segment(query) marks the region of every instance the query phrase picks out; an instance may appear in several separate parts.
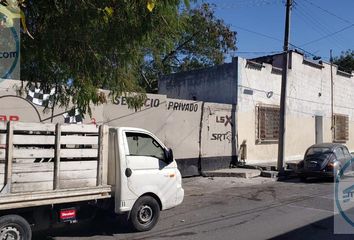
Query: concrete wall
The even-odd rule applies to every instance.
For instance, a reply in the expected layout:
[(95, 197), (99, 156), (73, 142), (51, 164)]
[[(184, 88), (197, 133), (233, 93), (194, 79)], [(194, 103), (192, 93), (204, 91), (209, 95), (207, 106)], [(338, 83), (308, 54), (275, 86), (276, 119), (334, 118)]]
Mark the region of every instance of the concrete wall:
[(279, 105), (280, 97), (280, 88), (281, 74), (272, 72), (272, 65), (266, 64), (259, 66), (255, 66), (251, 64), (245, 59), (238, 58), (239, 70), (237, 92), (238, 90), (238, 132), (239, 142), (246, 140), (247, 146), (247, 163), (260, 162), (265, 160), (272, 161), (276, 160), (277, 144), (256, 144), (256, 106), (264, 104), (275, 105)]
[(209, 68), (182, 73), (173, 74), (163, 77), (159, 82), (159, 94), (163, 94), (168, 95), (169, 98), (185, 99), (219, 103), (226, 103), (235, 104), (237, 98), (235, 90), (236, 86), (237, 66), (237, 58), (233, 62)]
[[(199, 70), (197, 75), (194, 71), (167, 77), (161, 81), (161, 91), (168, 96), (178, 97), (178, 94), (190, 100), (196, 89), (201, 89), (197, 99), (205, 98), (209, 101), (231, 104), (237, 103), (237, 120), (238, 142), (246, 140), (248, 153), (247, 163), (254, 163), (276, 161), (278, 147), (278, 143), (256, 143), (256, 105), (280, 105), (281, 71), (282, 55), (273, 55), (250, 60), (239, 58), (234, 58), (232, 63), (210, 69)], [(301, 159), (306, 149), (316, 141), (316, 126), (315, 122), (316, 116), (321, 116), (323, 120), (323, 142), (332, 142), (331, 123), (331, 69), (328, 63), (315, 62), (305, 59), (303, 55), (297, 52), (292, 52), (290, 58), (290, 67), (288, 77), (287, 94), (286, 143), (285, 150), (286, 160), (294, 160)], [(349, 115), (349, 140), (345, 143), (352, 152), (354, 150), (354, 76), (338, 72), (334, 65), (334, 113)], [(221, 70), (219, 76), (215, 76), (216, 70)]]
[[(326, 63), (320, 64), (305, 60), (303, 55), (293, 51), (291, 58), (291, 69), (289, 69), (287, 92), (286, 144), (285, 149), (286, 160), (301, 159), (306, 149), (315, 142), (316, 131), (315, 116), (323, 116), (323, 138), (324, 142), (332, 142), (331, 125), (331, 90), (330, 65)], [(269, 64), (263, 63), (263, 67), (258, 70), (247, 65), (247, 60), (239, 58), (238, 97), (238, 119), (239, 141), (247, 138), (248, 148), (248, 163), (256, 163), (268, 161), (275, 161), (277, 158), (277, 149), (278, 145), (276, 143), (270, 144), (269, 143), (259, 144), (255, 143), (255, 120), (256, 114), (255, 110), (257, 104), (271, 104), (279, 106), (280, 99), (281, 76), (280, 72), (272, 71), (273, 66)], [(354, 81), (353, 77), (345, 77), (337, 73), (337, 68), (334, 66), (334, 113), (349, 115), (349, 140), (346, 144), (350, 150), (354, 151), (354, 114), (353, 110), (354, 100)], [(279, 63), (280, 56), (276, 56), (273, 62)], [(246, 89), (253, 91), (253, 94), (248, 94), (243, 91)], [(271, 97), (267, 96), (269, 92), (273, 93)]]
[[(165, 131), (164, 131), (166, 115), (166, 96), (162, 95), (157, 95), (147, 94), (147, 98), (145, 102), (144, 106), (136, 111), (133, 109), (129, 109), (124, 97), (119, 97), (108, 103), (103, 105), (103, 122), (101, 123), (111, 126), (117, 126), (136, 127), (143, 128), (153, 133), (163, 141), (165, 142)], [(98, 116), (101, 114), (94, 113)]]
[(202, 159), (201, 164), (201, 169), (216, 169), (224, 167), (229, 167), (230, 163), (236, 164), (238, 154), (237, 149), (238, 141), (237, 143), (236, 112), (236, 105), (219, 104), (211, 103), (204, 103), (201, 139), (201, 155)]
[(200, 151), (200, 126), (201, 116), (203, 109), (203, 104), (202, 102), (173, 99), (168, 99), (167, 109), (166, 113), (167, 113), (165, 129), (166, 144), (169, 146), (174, 146), (174, 155), (177, 160), (180, 167), (184, 169), (185, 175), (198, 175), (200, 168), (200, 161), (199, 157)]
[[(199, 175), (201, 171), (223, 168), (229, 167), (231, 161), (236, 158), (236, 131), (234, 126), (236, 125), (235, 112), (235, 108), (231, 105), (211, 103), (206, 103), (198, 101), (168, 99), (165, 95), (147, 94), (147, 98), (143, 107), (137, 110), (129, 109), (125, 97), (119, 97), (110, 101), (106, 104), (96, 106), (92, 106), (92, 116), (85, 115), (83, 123), (102, 124), (106, 124), (110, 126), (114, 126), (137, 127), (146, 129), (152, 132), (164, 142), (166, 146), (172, 148), (179, 167), (182, 172), (183, 176), (188, 176)], [(17, 96), (14, 86), (21, 83), (18, 81), (8, 80), (0, 83), (0, 120), (10, 120), (26, 122), (51, 122), (52, 110), (44, 111), (44, 107), (36, 105), (25, 99), (27, 95), (21, 96)], [(56, 107), (54, 110), (54, 115), (53, 122), (64, 123), (64, 118), (63, 114), (70, 110)]]

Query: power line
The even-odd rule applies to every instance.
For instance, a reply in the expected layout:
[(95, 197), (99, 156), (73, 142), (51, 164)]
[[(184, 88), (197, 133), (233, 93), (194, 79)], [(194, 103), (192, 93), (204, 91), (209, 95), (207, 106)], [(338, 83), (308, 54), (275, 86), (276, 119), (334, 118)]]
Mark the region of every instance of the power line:
[[(300, 4), (296, 4), (294, 8), (297, 11), (293, 11), (297, 14), (302, 15), (301, 19), (306, 23), (309, 24), (312, 29), (320, 34), (321, 36), (331, 34), (331, 32), (327, 27), (326, 25), (325, 25), (315, 17), (314, 18), (313, 13), (309, 13), (305, 7), (304, 7)], [(340, 44), (338, 40), (335, 36), (331, 36), (333, 37), (329, 39), (340, 48), (343, 48), (342, 44)]]
[(282, 51), (233, 51), (230, 53), (243, 54), (278, 54), (284, 52)]
[(354, 27), (354, 24), (352, 24), (350, 25), (345, 27), (339, 30), (324, 36), (322, 36), (322, 37), (311, 41), (300, 45), (301, 46), (303, 47), (304, 46), (317, 42), (332, 36), (344, 31), (350, 28)]
[[(243, 27), (237, 26), (233, 24), (231, 26), (237, 29), (240, 29), (247, 32), (267, 38), (278, 42), (283, 42), (283, 41), (279, 39), (265, 34), (248, 29)], [(291, 46), (302, 51), (303, 52), (314, 57), (318, 57), (319, 56), (306, 50), (298, 46), (291, 43), (290, 42), (290, 46)], [(281, 52), (283, 51), (280, 51), (277, 53)]]
[(215, 8), (222, 9), (235, 9), (239, 8), (243, 6), (252, 7), (257, 7), (271, 5), (278, 4), (282, 2), (282, 0), (244, 0), (242, 1), (232, 1), (232, 3), (226, 4), (228, 3), (214, 4), (217, 7)]
[(334, 17), (346, 23), (351, 24), (353, 23), (351, 22), (350, 21), (343, 18), (342, 17), (335, 14), (325, 9), (318, 5), (307, 0), (304, 0), (304, 1), (313, 6)]
[(258, 32), (242, 27), (238, 26), (232, 24), (233, 27), (240, 29), (244, 31), (252, 33), (266, 38), (274, 40), (280, 42), (282, 42), (282, 40), (268, 35)]

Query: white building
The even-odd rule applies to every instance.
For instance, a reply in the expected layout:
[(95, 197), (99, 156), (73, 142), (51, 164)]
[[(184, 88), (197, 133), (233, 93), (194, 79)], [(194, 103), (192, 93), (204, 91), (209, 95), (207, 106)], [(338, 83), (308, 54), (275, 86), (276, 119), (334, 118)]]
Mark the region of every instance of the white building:
[[(237, 142), (241, 143), (246, 139), (247, 147), (247, 163), (272, 162), (277, 160), (280, 94), (282, 65), (282, 55), (278, 54), (249, 60), (237, 57), (232, 62), (211, 68), (169, 75), (159, 81), (159, 93), (172, 98), (189, 99), (237, 105), (236, 119), (238, 136)], [(329, 63), (308, 60), (300, 52), (292, 51), (290, 55), (287, 90), (286, 144), (285, 149), (286, 160), (301, 160), (305, 151), (313, 143), (328, 142), (340, 142), (346, 144), (350, 150), (354, 152), (354, 81), (353, 74), (339, 71), (337, 66), (333, 66), (333, 102), (331, 87), (331, 67)], [(331, 129), (332, 105), (333, 103), (333, 133)]]

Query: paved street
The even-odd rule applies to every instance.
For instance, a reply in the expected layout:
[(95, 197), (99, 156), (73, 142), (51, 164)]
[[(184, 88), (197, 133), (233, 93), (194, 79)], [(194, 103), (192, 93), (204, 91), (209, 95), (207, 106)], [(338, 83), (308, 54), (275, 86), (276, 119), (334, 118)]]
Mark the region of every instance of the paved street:
[(297, 179), (280, 182), (265, 178), (244, 179), (234, 178), (199, 178), (184, 179), (184, 186), (187, 193), (183, 204), (176, 208), (162, 213), (159, 224), (152, 231), (144, 233), (130, 233), (125, 226), (119, 226), (119, 222), (110, 220), (96, 222), (91, 226), (77, 226), (64, 233), (58, 233), (54, 236), (45, 238), (61, 240), (68, 239), (176, 239), (267, 239), (271, 238), (280, 239), (349, 239), (350, 236), (333, 235), (333, 203), (332, 198), (333, 182), (314, 180), (308, 183), (301, 183)]

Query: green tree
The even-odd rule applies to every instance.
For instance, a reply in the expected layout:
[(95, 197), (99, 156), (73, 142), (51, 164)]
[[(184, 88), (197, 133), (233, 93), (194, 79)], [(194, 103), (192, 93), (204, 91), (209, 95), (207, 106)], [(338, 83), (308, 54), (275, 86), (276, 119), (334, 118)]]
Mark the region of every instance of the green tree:
[(162, 26), (151, 34), (145, 43), (143, 55), (145, 56), (142, 66), (142, 85), (149, 91), (154, 93), (157, 89), (158, 78), (162, 75), (202, 68), (211, 66), (223, 63), (227, 54), (231, 51), (236, 50), (236, 33), (231, 30), (222, 20), (216, 17), (213, 8), (215, 6), (205, 3), (198, 7), (193, 9), (187, 9), (179, 13), (177, 23), (173, 18), (166, 16), (163, 20)]
[(338, 65), (339, 70), (341, 70), (350, 73), (353, 71), (354, 71), (354, 50), (350, 50), (350, 49), (346, 51), (341, 53), (342, 54), (338, 57), (334, 58), (334, 62), (337, 66)]
[[(224, 22), (216, 17), (212, 5), (204, 4), (194, 9), (189, 9), (189, 0), (106, 0), (64, 1), (26, 0), (24, 10), (28, 30), (34, 39), (23, 33), (21, 40), (21, 79), (40, 85), (41, 89), (47, 92), (55, 86), (57, 94), (53, 100), (57, 104), (66, 106), (71, 102), (83, 113), (90, 112), (90, 103), (96, 104), (103, 103), (107, 100), (105, 95), (99, 93), (98, 88), (110, 90), (113, 97), (131, 92), (142, 93), (146, 90), (152, 92), (157, 91), (157, 80), (161, 75), (210, 66), (223, 63), (226, 54), (235, 49), (236, 35)], [(132, 106), (138, 107), (143, 101), (145, 94), (128, 95), (128, 103)]]
[[(89, 107), (90, 103), (98, 104), (106, 101), (105, 96), (98, 92), (98, 88), (110, 89), (113, 96), (121, 95), (127, 92), (143, 92), (139, 84), (141, 62), (144, 57), (141, 48), (145, 40), (163, 23), (162, 18), (166, 16), (177, 21), (181, 5), (189, 1), (171, 0), (137, 0), (133, 1), (123, 0), (94, 0), (76, 1), (72, 0), (66, 1), (28, 0), (24, 9), (28, 30), (34, 36), (34, 40), (23, 34), (21, 41), (21, 79), (39, 84), (44, 91), (48, 91), (55, 85), (57, 90), (56, 104), (67, 105), (71, 102), (78, 107), (82, 113), (90, 111)], [(149, 9), (146, 7), (153, 2), (154, 7)], [(67, 84), (68, 79), (72, 79), (72, 84)]]

